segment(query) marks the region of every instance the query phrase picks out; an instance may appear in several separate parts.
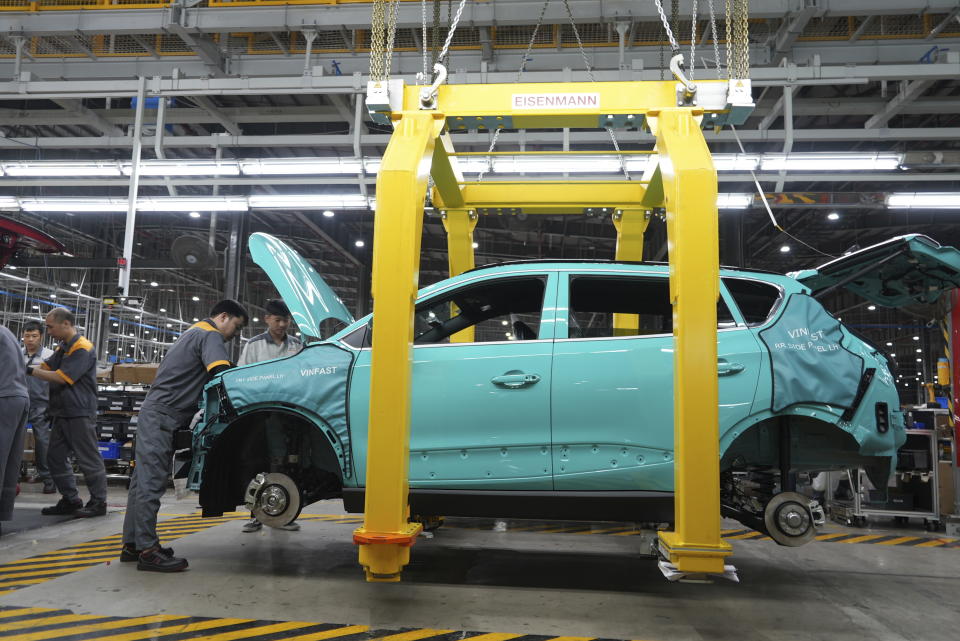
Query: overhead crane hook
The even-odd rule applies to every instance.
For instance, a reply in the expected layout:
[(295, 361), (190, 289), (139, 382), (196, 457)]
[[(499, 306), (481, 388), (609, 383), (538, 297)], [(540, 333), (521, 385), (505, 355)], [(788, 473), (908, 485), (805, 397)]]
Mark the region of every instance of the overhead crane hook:
[(443, 64), (439, 63), (435, 63), (433, 69), (435, 76), (433, 83), (428, 87), (423, 87), (420, 91), (420, 97), (421, 109), (436, 109), (436, 99), (439, 86), (445, 82), (448, 74), (447, 70)]
[(691, 102), (697, 91), (697, 85), (686, 77), (684, 70), (684, 54), (678, 53), (671, 58), (669, 66), (671, 71), (676, 79), (684, 85), (684, 101), (688, 103)]

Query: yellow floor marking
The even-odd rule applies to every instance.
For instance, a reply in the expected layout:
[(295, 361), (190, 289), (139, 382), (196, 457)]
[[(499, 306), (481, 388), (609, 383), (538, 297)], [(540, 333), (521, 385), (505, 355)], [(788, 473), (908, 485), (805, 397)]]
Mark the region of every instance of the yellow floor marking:
[(3, 632), (27, 628), (66, 623), (85, 621), (106, 618), (102, 615), (81, 615), (71, 614), (37, 619), (32, 619), (8, 623), (4, 624), (0, 624), (0, 632)]
[[(347, 627), (338, 628), (325, 631), (311, 633), (285, 638), (284, 641), (321, 641), (327, 639), (361, 633), (367, 632), (369, 630), (368, 626), (345, 626)], [(100, 641), (107, 641), (105, 640), (97, 640)]]
[(39, 579), (14, 580), (8, 583), (4, 582), (0, 582), (0, 589), (4, 589), (9, 588), (15, 586), (20, 586), (37, 584), (45, 582), (50, 579), (44, 578)]
[(628, 530), (630, 531), (616, 533), (616, 532), (609, 535), (611, 536), (629, 536), (640, 535), (642, 532), (638, 530)]
[(22, 634), (16, 637), (17, 641), (40, 641), (65, 636), (72, 636), (113, 629), (188, 618), (183, 616), (159, 615), (149, 616), (118, 620), (95, 624), (76, 626), (70, 626), (46, 631)]
[(575, 526), (565, 526), (567, 527), (550, 528), (538, 531), (537, 533), (541, 534), (546, 533), (562, 533), (566, 532), (571, 529), (575, 529)]
[(935, 540), (930, 540), (923, 543), (918, 544), (912, 547), (936, 547), (943, 546), (951, 541), (947, 541), (938, 539), (933, 539)]
[(876, 545), (896, 545), (910, 541), (916, 540), (920, 537), (907, 536), (904, 536), (889, 540), (877, 542)]
[(70, 561), (66, 561), (36, 562), (36, 560), (28, 565), (22, 565), (18, 563), (13, 563), (0, 566), (0, 579), (8, 575), (8, 570), (30, 570), (44, 568), (65, 568), (73, 566), (84, 567), (88, 567), (112, 559), (113, 555), (101, 560), (89, 559), (81, 559)]
[(521, 634), (497, 633), (489, 633), (471, 637), (470, 637), (468, 641), (505, 641), (522, 636)]
[(881, 538), (885, 535), (878, 535), (864, 535), (856, 537), (839, 542), (843, 543), (861, 543)]
[(565, 636), (560, 637), (554, 637), (549, 641), (589, 641), (596, 637), (583, 637)]
[(54, 611), (56, 610), (45, 608), (18, 608), (16, 609), (0, 611), (0, 619), (16, 617), (31, 614), (35, 614)]
[(148, 639), (152, 640), (166, 635), (185, 634), (242, 623), (247, 623), (249, 619), (214, 619), (192, 623), (168, 626), (112, 635), (96, 637), (96, 641), (137, 641), (143, 639)]
[[(581, 535), (598, 534), (602, 534), (607, 532), (611, 532), (623, 529), (623, 527), (609, 527), (611, 528), (596, 529), (584, 532), (574, 532), (573, 534)], [(636, 530), (630, 530), (629, 533), (632, 533)], [(620, 534), (626, 534), (625, 532)]]
[(454, 631), (452, 630), (424, 629), (419, 629), (401, 633), (367, 640), (370, 641), (416, 641), (420, 639), (447, 634)]
[(818, 541), (828, 541), (840, 537), (845, 536), (849, 533), (843, 532), (836, 532), (832, 533), (829, 533), (818, 535), (814, 538)]
[(194, 637), (191, 641), (230, 641), (257, 636), (267, 635), (288, 630), (307, 627), (315, 624), (304, 622), (286, 622), (260, 626), (239, 630)]
[(740, 540), (745, 540), (763, 536), (763, 534), (759, 532), (750, 532), (742, 534), (728, 537), (726, 537), (727, 539)]
[(96, 564), (90, 564), (69, 568), (57, 568), (25, 572), (19, 572), (0, 575), (0, 578), (7, 579), (34, 577), (46, 575), (56, 575), (49, 578), (54, 578), (90, 567)]
[(68, 561), (74, 559), (91, 559), (108, 555), (119, 548), (113, 547), (104, 550), (72, 554), (62, 554), (59, 552), (52, 552), (22, 559), (0, 565), (0, 572), (7, 568), (12, 566), (43, 561)]

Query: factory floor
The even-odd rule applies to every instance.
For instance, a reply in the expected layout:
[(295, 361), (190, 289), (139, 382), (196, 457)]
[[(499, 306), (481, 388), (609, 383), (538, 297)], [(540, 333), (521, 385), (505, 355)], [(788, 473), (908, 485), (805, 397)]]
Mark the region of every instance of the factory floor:
[[(189, 572), (169, 575), (139, 572), (132, 563), (116, 562), (126, 492), (111, 487), (108, 516), (87, 520), (51, 520), (40, 527), (15, 532), (5, 523), (0, 545), (0, 636), (23, 641), (93, 639), (116, 641), (202, 639), (397, 641), (476, 639), (483, 641), (574, 639), (826, 641), (956, 640), (960, 610), (960, 541), (915, 526), (906, 530), (849, 529), (829, 522), (819, 540), (801, 548), (783, 548), (732, 521), (724, 522), (740, 583), (720, 579), (708, 584), (668, 583), (649, 554), (650, 538), (622, 524), (507, 522), (453, 518), (431, 538), (419, 538), (400, 584), (365, 583), (350, 536), (359, 519), (344, 514), (337, 500), (310, 505), (300, 519), (302, 531), (242, 533), (243, 513), (205, 521), (196, 516), (196, 497), (177, 500), (169, 493), (161, 509), (162, 539), (190, 561)], [(41, 507), (55, 502), (27, 485), (17, 503), (19, 517), (33, 523)]]

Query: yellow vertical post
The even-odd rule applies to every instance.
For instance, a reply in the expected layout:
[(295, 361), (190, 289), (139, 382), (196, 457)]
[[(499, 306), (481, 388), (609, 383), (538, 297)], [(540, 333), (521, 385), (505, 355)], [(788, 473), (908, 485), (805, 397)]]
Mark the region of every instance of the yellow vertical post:
[(368, 581), (399, 581), (402, 567), (409, 562), (409, 550), (421, 528), (420, 523), (407, 523), (409, 448), (410, 399), (414, 307), (417, 290), (424, 203), (434, 144), (443, 126), (442, 116), (433, 112), (405, 112), (400, 114), (382, 162), (377, 181), (377, 207), (375, 216), (372, 291), (376, 320), (371, 358), (370, 399), (364, 524), (354, 532), (354, 542), (359, 545), (359, 562), (364, 568)]
[[(475, 268), (475, 257), (473, 245), (473, 233), (478, 221), (478, 217), (474, 210), (460, 209), (446, 210), (442, 213), (442, 220), (444, 228), (447, 233), (448, 247), (448, 259), (449, 273), (451, 277), (461, 274)], [(474, 341), (475, 333), (472, 326), (450, 336), (450, 343), (469, 343)], [(456, 314), (456, 309), (450, 311)]]
[(733, 550), (721, 539), (720, 524), (719, 451), (716, 309), (719, 293), (719, 275), (717, 175), (698, 121), (689, 109), (668, 108), (652, 114), (660, 157), (660, 172), (667, 218), (670, 288), (674, 325), (675, 530), (660, 533), (660, 542), (671, 563), (682, 573), (723, 573), (725, 559)]
[[(619, 261), (634, 261), (638, 262), (643, 260), (644, 235), (650, 219), (649, 211), (618, 209), (611, 217), (617, 233), (617, 240), (615, 254), (615, 259)], [(613, 319), (613, 330), (615, 336), (637, 335), (639, 328), (639, 315), (635, 314), (615, 313)]]

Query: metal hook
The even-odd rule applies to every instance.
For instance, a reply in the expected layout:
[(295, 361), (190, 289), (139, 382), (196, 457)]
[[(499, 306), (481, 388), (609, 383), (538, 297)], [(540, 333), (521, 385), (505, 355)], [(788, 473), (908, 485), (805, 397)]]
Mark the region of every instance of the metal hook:
[(690, 81), (686, 76), (683, 69), (684, 57), (682, 53), (678, 53), (671, 58), (669, 67), (675, 78), (684, 85), (685, 91), (685, 98), (692, 98), (695, 94), (697, 90), (696, 84)]
[(437, 63), (434, 64), (433, 71), (436, 77), (430, 87), (425, 87), (420, 90), (420, 95), (421, 109), (436, 109), (436, 99), (439, 87), (442, 84), (446, 81), (448, 73), (444, 65)]

